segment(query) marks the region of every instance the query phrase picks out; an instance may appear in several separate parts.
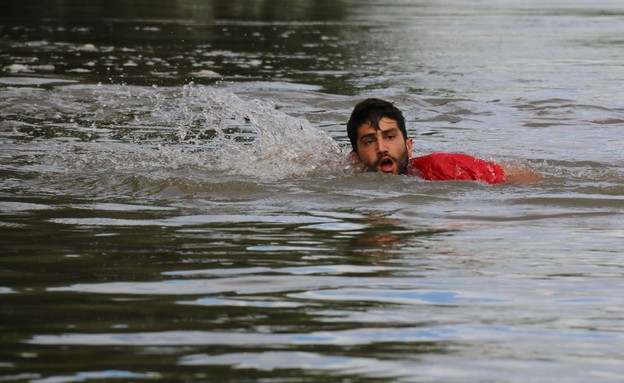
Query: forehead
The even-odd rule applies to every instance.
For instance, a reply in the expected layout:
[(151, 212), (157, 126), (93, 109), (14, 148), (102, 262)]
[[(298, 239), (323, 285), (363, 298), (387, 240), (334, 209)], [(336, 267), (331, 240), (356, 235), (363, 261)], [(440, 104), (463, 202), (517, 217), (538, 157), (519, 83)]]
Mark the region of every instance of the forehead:
[(358, 129), (358, 137), (368, 134), (374, 133), (378, 130), (382, 132), (393, 130), (400, 130), (397, 121), (387, 117), (382, 117), (378, 123), (378, 129), (376, 129), (374, 125), (369, 121), (362, 124)]

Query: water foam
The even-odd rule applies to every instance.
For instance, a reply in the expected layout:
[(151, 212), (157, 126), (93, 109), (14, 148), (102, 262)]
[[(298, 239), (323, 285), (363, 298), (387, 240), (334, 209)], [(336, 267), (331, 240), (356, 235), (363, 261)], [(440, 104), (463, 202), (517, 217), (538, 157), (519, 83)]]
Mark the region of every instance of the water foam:
[[(269, 179), (280, 179), (288, 177), (333, 172), (345, 166), (345, 155), (336, 141), (326, 132), (314, 127), (306, 120), (290, 116), (277, 110), (273, 103), (261, 100), (245, 101), (231, 93), (212, 88), (186, 86), (180, 99), (184, 101), (184, 115), (191, 117), (196, 115), (188, 106), (199, 106), (198, 114), (206, 120), (198, 132), (194, 133), (195, 137), (200, 136), (208, 131), (214, 131), (215, 135), (211, 143), (214, 148), (213, 163), (216, 169), (239, 175)], [(187, 140), (194, 134), (187, 123), (177, 126)]]
[[(63, 173), (112, 173), (127, 175), (150, 174), (157, 178), (191, 176), (197, 178), (217, 173), (227, 175), (268, 181), (339, 173), (348, 167), (346, 153), (329, 133), (311, 125), (307, 120), (291, 116), (279, 111), (273, 102), (257, 99), (246, 100), (221, 88), (191, 85), (180, 88), (141, 87), (101, 85), (96, 87), (79, 85), (57, 88), (49, 93), (39, 94), (41, 100), (30, 100), (47, 118), (41, 121), (34, 121), (25, 135), (46, 140), (47, 154), (44, 161)], [(55, 102), (46, 102), (45, 98), (52, 95)]]

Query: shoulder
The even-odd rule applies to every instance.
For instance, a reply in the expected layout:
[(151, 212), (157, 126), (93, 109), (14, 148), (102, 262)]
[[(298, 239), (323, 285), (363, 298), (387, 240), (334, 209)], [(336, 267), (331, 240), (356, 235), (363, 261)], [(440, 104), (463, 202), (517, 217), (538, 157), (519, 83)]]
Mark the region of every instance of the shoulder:
[(459, 153), (437, 152), (423, 156), (415, 157), (411, 157), (410, 161), (416, 161), (420, 162), (423, 161), (427, 162), (438, 161), (466, 161), (479, 160), (475, 157), (467, 154)]
[(410, 163), (411, 167), (416, 170), (415, 174), (429, 180), (471, 180), (490, 183), (500, 183), (505, 182), (505, 175), (501, 166), (495, 162), (479, 159), (469, 155), (460, 153), (433, 153), (425, 156), (411, 158)]

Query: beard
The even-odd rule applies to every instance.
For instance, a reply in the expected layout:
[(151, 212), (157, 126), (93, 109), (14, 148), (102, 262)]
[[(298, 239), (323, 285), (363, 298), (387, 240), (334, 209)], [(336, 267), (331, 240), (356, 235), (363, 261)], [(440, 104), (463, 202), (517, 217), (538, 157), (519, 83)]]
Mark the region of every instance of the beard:
[(402, 154), (396, 161), (398, 169), (398, 174), (406, 174), (408, 169), (409, 161), (409, 157), (408, 152), (406, 147), (403, 154)]
[(395, 157), (388, 154), (387, 153), (382, 156), (374, 163), (370, 164), (366, 164), (365, 170), (371, 172), (377, 172), (382, 162), (382, 158), (387, 157), (393, 160), (396, 165), (398, 171), (397, 174), (406, 174), (408, 170), (409, 162), (409, 157), (408, 152), (406, 147), (404, 151), (399, 157)]

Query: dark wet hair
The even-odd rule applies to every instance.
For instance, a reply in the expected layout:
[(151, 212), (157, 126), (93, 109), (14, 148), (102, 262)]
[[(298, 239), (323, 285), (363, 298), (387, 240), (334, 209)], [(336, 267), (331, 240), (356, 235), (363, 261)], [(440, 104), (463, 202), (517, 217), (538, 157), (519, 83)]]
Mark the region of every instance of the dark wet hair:
[(355, 105), (347, 125), (347, 133), (351, 143), (353, 150), (357, 152), (358, 129), (362, 124), (369, 123), (377, 130), (379, 130), (379, 122), (381, 118), (385, 117), (396, 121), (405, 141), (407, 138), (405, 119), (402, 113), (394, 104), (384, 100), (373, 98), (369, 98)]

